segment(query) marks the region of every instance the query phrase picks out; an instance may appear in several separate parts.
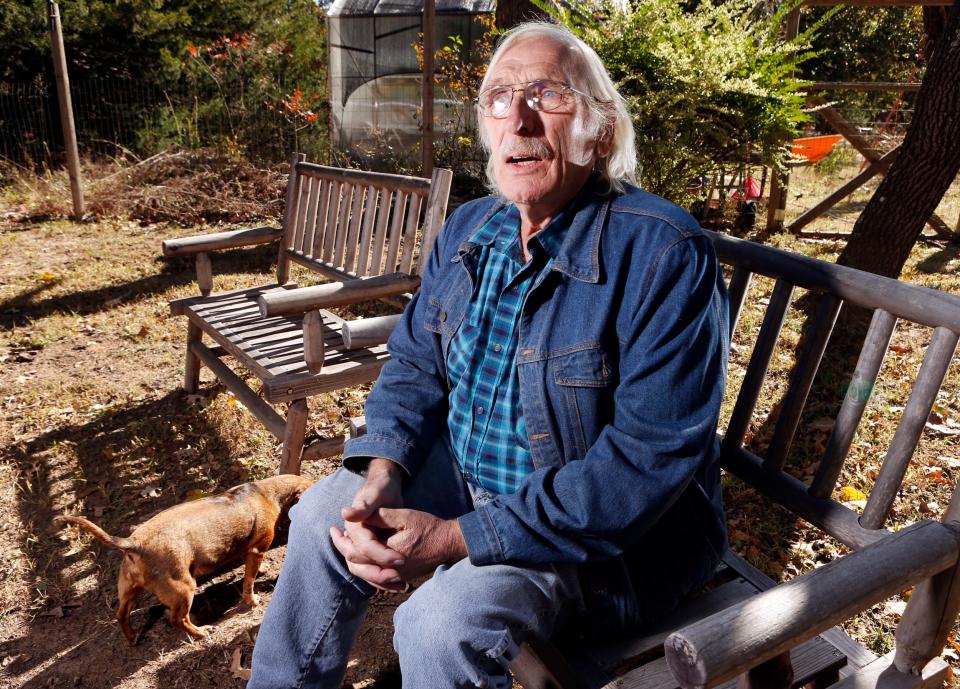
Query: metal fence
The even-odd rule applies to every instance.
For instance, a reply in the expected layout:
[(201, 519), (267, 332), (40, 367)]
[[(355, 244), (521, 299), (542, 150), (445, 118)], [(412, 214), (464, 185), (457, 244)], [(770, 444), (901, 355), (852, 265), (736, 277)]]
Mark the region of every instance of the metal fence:
[[(78, 145), (82, 153), (93, 157), (123, 154), (147, 155), (172, 146), (239, 146), (250, 158), (273, 161), (285, 159), (294, 148), (306, 153), (313, 159), (326, 159), (329, 139), (322, 120), (308, 132), (298, 131), (279, 115), (260, 104), (242, 119), (232, 118), (225, 108), (208, 107), (210, 99), (183, 84), (164, 89), (131, 79), (72, 80), (70, 86)], [(58, 164), (62, 157), (63, 141), (55, 84), (38, 77), (30, 83), (0, 83), (0, 156), (28, 166), (44, 167)]]

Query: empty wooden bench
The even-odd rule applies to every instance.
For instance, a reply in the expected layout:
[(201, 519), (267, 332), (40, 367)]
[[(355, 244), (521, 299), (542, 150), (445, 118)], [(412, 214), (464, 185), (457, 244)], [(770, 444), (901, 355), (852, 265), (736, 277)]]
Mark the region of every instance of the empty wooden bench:
[[(850, 552), (819, 568), (778, 584), (736, 555), (728, 554), (710, 586), (656, 626), (603, 642), (577, 636), (527, 644), (512, 669), (525, 689), (660, 689), (716, 687), (811, 687), (909, 689), (942, 685), (949, 666), (940, 657), (960, 607), (960, 496), (955, 492), (942, 521), (923, 520), (893, 532), (884, 527), (955, 352), (960, 331), (960, 297), (912, 285), (722, 235), (711, 234), (719, 257), (730, 267), (731, 327), (735, 331), (753, 274), (776, 279), (758, 331), (740, 340), (754, 345), (748, 363), (727, 381), (736, 401), (721, 437), (723, 469), (755, 488), (772, 510), (774, 503), (850, 548)], [(860, 426), (898, 321), (932, 327), (930, 343), (862, 512), (833, 498), (845, 460)], [(831, 333), (844, 305), (866, 308), (874, 313), (856, 366), (822, 452), (813, 476), (801, 481), (784, 467)], [(781, 333), (796, 287), (815, 294), (816, 305), (798, 346), (788, 388), (780, 400), (779, 412), (766, 415), (774, 430), (758, 443), (752, 439), (756, 408), (773, 356), (796, 338)], [(896, 630), (896, 650), (878, 658), (835, 626), (890, 597), (912, 588), (912, 594)]]
[[(202, 363), (283, 443), (279, 472), (299, 473), (301, 458), (334, 455), (342, 449), (343, 437), (313, 438), (307, 443), (307, 399), (313, 395), (375, 380), (388, 356), (384, 342), (397, 318), (392, 315), (346, 322), (326, 309), (375, 299), (394, 298), (402, 305), (417, 288), (428, 253), (445, 217), (451, 177), (450, 171), (436, 168), (431, 179), (326, 167), (306, 162), (303, 154), (292, 155), (282, 228), (258, 228), (175, 239), (162, 242), (164, 256), (195, 255), (200, 296), (172, 301), (171, 312), (188, 318), (184, 389), (195, 392)], [(211, 251), (279, 241), (277, 283), (212, 295)], [(297, 288), (289, 279), (294, 264), (337, 282)], [(257, 391), (220, 358), (228, 357), (260, 382)], [(285, 417), (273, 407), (279, 404), (287, 404)]]

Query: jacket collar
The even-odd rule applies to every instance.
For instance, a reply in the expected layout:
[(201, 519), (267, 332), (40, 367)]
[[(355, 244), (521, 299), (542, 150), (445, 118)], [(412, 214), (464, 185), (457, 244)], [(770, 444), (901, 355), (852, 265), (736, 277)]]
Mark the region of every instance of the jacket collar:
[[(605, 190), (605, 183), (594, 176), (587, 183), (574, 200), (567, 212), (572, 214), (569, 225), (551, 268), (584, 282), (595, 283), (599, 281), (599, 245), (602, 232), (614, 194)], [(471, 240), (478, 230), (506, 205), (505, 199), (495, 199), (493, 204), (474, 226), (467, 235)], [(476, 242), (468, 240), (459, 245), (457, 259), (478, 246)]]

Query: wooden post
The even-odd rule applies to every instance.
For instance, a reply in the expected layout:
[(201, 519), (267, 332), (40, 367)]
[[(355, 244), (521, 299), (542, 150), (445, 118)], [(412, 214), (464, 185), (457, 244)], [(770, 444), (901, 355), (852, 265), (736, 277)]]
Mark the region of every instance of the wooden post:
[[(950, 632), (960, 612), (960, 565), (956, 565), (924, 581), (915, 587), (896, 631), (894, 664), (901, 673), (919, 674), (928, 663), (942, 652)], [(960, 535), (960, 490), (955, 490), (943, 520)]]
[(63, 131), (74, 212), (73, 219), (80, 220), (84, 213), (84, 201), (82, 188), (76, 135), (69, 86), (69, 82), (63, 42), (62, 27), (57, 3), (52, 0), (48, 0), (48, 7), (54, 68), (56, 77), (60, 117)]
[(301, 456), (304, 443), (308, 412), (308, 406), (305, 399), (299, 399), (290, 403), (283, 438), (283, 443), (278, 474), (300, 474)]
[[(789, 186), (789, 170), (783, 171), (774, 170), (771, 179), (771, 186), (768, 207), (766, 233), (777, 233), (782, 232), (784, 226), (785, 210)], [(785, 38), (789, 41), (797, 37), (799, 31), (800, 9), (799, 5), (789, 13), (786, 21)]]
[(422, 175), (429, 178), (432, 174), (433, 166), (433, 117), (434, 95), (434, 26), (435, 0), (425, 0), (423, 15), (423, 71), (422, 94), (422, 114), (423, 118), (422, 137)]

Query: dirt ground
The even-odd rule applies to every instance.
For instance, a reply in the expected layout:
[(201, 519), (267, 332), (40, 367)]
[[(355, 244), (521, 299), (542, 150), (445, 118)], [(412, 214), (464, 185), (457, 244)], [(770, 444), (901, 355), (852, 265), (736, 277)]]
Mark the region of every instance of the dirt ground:
[[(132, 619), (135, 627), (145, 626), (140, 645), (129, 647), (113, 619), (120, 554), (75, 531), (52, 524), (55, 514), (85, 514), (117, 536), (170, 505), (274, 473), (279, 452), (277, 443), (205, 370), (199, 395), (187, 396), (179, 386), (183, 372), (184, 324), (168, 317), (167, 300), (193, 293), (191, 265), (159, 259), (159, 239), (184, 232), (122, 221), (77, 224), (66, 222), (8, 225), (0, 229), (0, 448), (0, 687), (72, 687), (142, 689), (161, 687), (243, 687), (241, 668), (248, 668), (263, 609), (250, 609), (240, 601), (241, 567), (203, 583), (193, 605), (194, 622), (214, 625), (210, 638), (196, 642), (166, 623), (165, 610), (152, 595), (144, 596)], [(400, 687), (389, 622), (399, 597), (375, 596), (348, 671), (344, 687)], [(271, 251), (235, 251), (215, 260), (218, 290), (270, 280)], [(344, 431), (346, 419), (360, 412), (365, 391), (361, 388), (315, 399), (311, 420), (321, 432)], [(276, 581), (285, 547), (272, 549), (255, 587), (266, 606)], [(306, 464), (304, 472), (316, 478), (331, 472), (338, 462), (334, 459)]]

